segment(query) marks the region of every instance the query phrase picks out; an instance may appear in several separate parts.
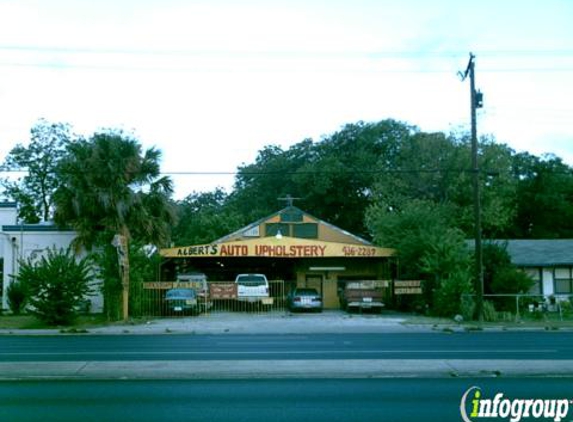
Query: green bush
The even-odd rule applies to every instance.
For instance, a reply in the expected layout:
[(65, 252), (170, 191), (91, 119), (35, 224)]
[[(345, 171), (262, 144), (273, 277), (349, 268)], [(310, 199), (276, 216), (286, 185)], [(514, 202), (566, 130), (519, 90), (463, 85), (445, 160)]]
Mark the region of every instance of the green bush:
[(462, 295), (460, 309), (461, 314), (465, 321), (470, 321), (474, 319), (475, 309), (475, 301), (472, 295)]
[(17, 281), (13, 281), (8, 287), (6, 292), (8, 305), (11, 311), (15, 315), (20, 315), (26, 303), (27, 297), (27, 293), (25, 287), (22, 283)]
[(497, 321), (498, 318), (496, 310), (493, 302), (489, 301), (484, 301), (483, 304), (483, 317), (484, 321), (489, 322), (493, 322)]
[(434, 313), (439, 316), (450, 317), (462, 313), (462, 303), (460, 298), (464, 295), (472, 292), (472, 287), (468, 278), (466, 278), (464, 273), (462, 273), (453, 275), (449, 278), (442, 280), (439, 286), (434, 293)]
[(559, 304), (562, 316), (566, 318), (570, 318), (573, 314), (573, 304), (569, 301), (560, 301)]
[(27, 260), (20, 262), (20, 269), (17, 280), (23, 284), (29, 296), (28, 302), (30, 306), (30, 312), (46, 323), (52, 325), (59, 325), (72, 323), (87, 295), (92, 293), (89, 285), (92, 279), (92, 270), (90, 262), (87, 258), (77, 259), (71, 248), (64, 250), (48, 249), (47, 256), (42, 257), (39, 261)]

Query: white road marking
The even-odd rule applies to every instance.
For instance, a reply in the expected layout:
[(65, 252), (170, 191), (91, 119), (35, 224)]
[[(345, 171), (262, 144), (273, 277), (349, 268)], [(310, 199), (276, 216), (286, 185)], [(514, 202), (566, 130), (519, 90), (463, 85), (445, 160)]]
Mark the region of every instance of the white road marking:
[(470, 354), (474, 353), (485, 354), (529, 354), (558, 353), (558, 350), (548, 349), (522, 350), (518, 349), (480, 350), (453, 350), (449, 349), (447, 350), (317, 350), (307, 351), (295, 350), (273, 351), (121, 351), (88, 351), (66, 352), (0, 352), (0, 356), (67, 356), (90, 355), (143, 355), (147, 356), (164, 355), (241, 355), (292, 354), (303, 355), (308, 354), (317, 355), (340, 354), (417, 354), (421, 353), (436, 354), (442, 353), (447, 354)]

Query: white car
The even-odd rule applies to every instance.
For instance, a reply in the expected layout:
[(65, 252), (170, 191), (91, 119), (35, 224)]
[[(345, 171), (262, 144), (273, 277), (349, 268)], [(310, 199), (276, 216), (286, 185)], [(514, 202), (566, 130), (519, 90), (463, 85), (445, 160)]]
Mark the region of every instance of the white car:
[(237, 299), (239, 302), (258, 303), (265, 305), (272, 305), (274, 300), (270, 296), (269, 282), (264, 274), (238, 274), (234, 282), (237, 284)]

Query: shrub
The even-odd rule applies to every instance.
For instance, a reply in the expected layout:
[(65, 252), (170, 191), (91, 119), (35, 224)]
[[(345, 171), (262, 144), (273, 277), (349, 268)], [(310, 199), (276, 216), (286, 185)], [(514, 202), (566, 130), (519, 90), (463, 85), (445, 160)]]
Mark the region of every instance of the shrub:
[(570, 318), (573, 314), (573, 304), (569, 301), (560, 301), (559, 304), (562, 316), (566, 318)]
[(65, 250), (48, 249), (47, 255), (36, 261), (30, 259), (20, 262), (20, 270), (17, 278), (25, 287), (29, 295), (30, 312), (34, 314), (41, 320), (51, 325), (69, 324), (73, 321), (86, 296), (91, 293), (89, 285), (92, 279), (90, 261), (86, 258), (77, 260), (71, 248)]
[(483, 304), (483, 317), (484, 321), (489, 322), (494, 322), (498, 319), (496, 310), (493, 302), (489, 301), (484, 301)]
[(466, 275), (462, 273), (460, 274), (455, 274), (447, 279), (442, 280), (439, 287), (434, 291), (434, 313), (439, 316), (451, 317), (462, 312), (462, 306), (461, 297), (472, 292), (472, 287), (469, 279), (464, 276)]
[(15, 315), (19, 315), (22, 311), (26, 303), (27, 293), (25, 287), (22, 283), (17, 281), (13, 281), (8, 287), (6, 292), (8, 305), (11, 311)]
[(460, 311), (462, 316), (465, 321), (469, 321), (473, 320), (475, 312), (475, 301), (472, 295), (462, 295), (461, 300)]

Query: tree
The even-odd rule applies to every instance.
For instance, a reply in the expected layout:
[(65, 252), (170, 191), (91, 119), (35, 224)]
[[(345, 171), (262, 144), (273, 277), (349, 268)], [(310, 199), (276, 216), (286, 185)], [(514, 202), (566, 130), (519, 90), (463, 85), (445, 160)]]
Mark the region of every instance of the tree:
[(26, 223), (35, 223), (50, 220), (53, 212), (53, 194), (60, 183), (55, 170), (59, 162), (64, 156), (66, 149), (72, 138), (70, 125), (62, 123), (51, 123), (41, 118), (31, 129), (31, 139), (28, 146), (18, 144), (10, 151), (2, 167), (11, 170), (26, 171), (26, 175), (16, 181), (6, 178), (0, 181), (5, 190), (5, 195), (19, 204), (19, 217)]
[(365, 212), (371, 202), (374, 182), (381, 172), (393, 167), (396, 155), (404, 141), (417, 132), (417, 129), (404, 123), (389, 119), (374, 123), (361, 122), (345, 125), (341, 130), (326, 138), (316, 145), (314, 160), (305, 162), (293, 178), (300, 188), (305, 205), (308, 204), (308, 210), (325, 220), (360, 236), (369, 237), (369, 233), (364, 223)]
[[(143, 288), (143, 283), (158, 279), (158, 271), (160, 267), (161, 258), (154, 248), (133, 240), (129, 244), (129, 279), (130, 283), (129, 308), (129, 316), (138, 317), (145, 315), (145, 311), (149, 311), (150, 304), (144, 302), (146, 298)], [(92, 255), (96, 265), (99, 278), (106, 281), (102, 287), (104, 298), (116, 298), (122, 291), (122, 282), (116, 249), (110, 244), (100, 246)], [(104, 312), (108, 320), (116, 320), (122, 317), (121, 301), (106, 300)]]
[(77, 259), (71, 247), (65, 250), (49, 249), (46, 256), (42, 256), (38, 262), (30, 258), (20, 262), (20, 270), (15, 279), (25, 287), (31, 312), (43, 321), (51, 325), (69, 324), (75, 318), (78, 309), (86, 298), (92, 292), (90, 286), (93, 277), (91, 264), (87, 257)]
[(207, 243), (211, 242), (238, 229), (245, 223), (245, 219), (236, 212), (228, 203), (228, 196), (222, 189), (215, 189), (214, 191), (202, 193), (193, 193), (181, 201), (177, 201), (178, 218), (178, 222), (175, 228), (172, 240), (179, 245), (189, 245)]
[(463, 231), (453, 228), (447, 230), (429, 244), (421, 260), (421, 268), (426, 275), (434, 278), (434, 289), (432, 299), (432, 309), (434, 314), (449, 317), (459, 314), (465, 313), (468, 318), (474, 316), (465, 312), (461, 306), (464, 295), (468, 295), (473, 292), (470, 254), (465, 243)]
[(25, 306), (28, 296), (26, 289), (23, 283), (16, 281), (12, 281), (8, 286), (6, 290), (8, 306), (14, 315), (20, 315)]
[(346, 125), (339, 131), (317, 142), (307, 139), (292, 146), (286, 151), (278, 147), (267, 147), (260, 151), (255, 163), (241, 167), (236, 179), (235, 190), (229, 199), (236, 211), (248, 217), (248, 221), (252, 221), (276, 211), (279, 197), (284, 197), (289, 194), (300, 199), (300, 207), (314, 215), (358, 235), (369, 236), (364, 224), (364, 213), (371, 200), (372, 188), (377, 173), (381, 168), (386, 169), (386, 163), (394, 163), (394, 157), (403, 139), (415, 132), (415, 128), (393, 120), (385, 120), (374, 123), (360, 122)]
[[(524, 272), (518, 269), (511, 261), (511, 257), (507, 249), (507, 242), (492, 242), (484, 242), (483, 249), (484, 275), (484, 290), (486, 294), (521, 294), (528, 293), (533, 284), (533, 280)], [(515, 299), (510, 297), (494, 297), (492, 301), (496, 304), (496, 309), (501, 310), (515, 311)]]
[[(460, 311), (460, 294), (471, 293), (471, 283), (469, 254), (461, 230), (451, 226), (452, 207), (445, 204), (437, 204), (431, 201), (415, 200), (406, 203), (399, 209), (390, 207), (383, 203), (371, 205), (367, 213), (367, 222), (373, 234), (376, 244), (395, 247), (400, 264), (400, 279), (424, 279), (424, 301), (435, 314), (449, 316)], [(413, 306), (409, 302), (405, 306)]]
[[(419, 132), (403, 139), (395, 155), (394, 162), (386, 164), (388, 170), (380, 174), (374, 185), (373, 196), (377, 202), (383, 202), (395, 208), (400, 208), (406, 203), (414, 200), (425, 200), (437, 203), (448, 203), (452, 210), (453, 226), (460, 228), (469, 237), (473, 232), (474, 219), (473, 198), (471, 184), (471, 160), (469, 140), (462, 136), (451, 135), (447, 137), (441, 133), (427, 133)], [(492, 139), (481, 138), (481, 167), (482, 225), (484, 236), (494, 236), (507, 231), (513, 223), (515, 214), (515, 204), (517, 184), (512, 175), (512, 150), (505, 146), (494, 143)]]
[(267, 146), (260, 151), (254, 163), (239, 167), (235, 182), (234, 190), (228, 199), (229, 205), (245, 218), (245, 222), (251, 222), (270, 214), (276, 211), (279, 204), (279, 198), (289, 194), (295, 197), (300, 197), (301, 192), (298, 185), (293, 181), (293, 176), (302, 166), (304, 162), (311, 160), (314, 147), (312, 140), (307, 139), (285, 151), (277, 146)]
[(515, 173), (518, 180), (517, 215), (512, 236), (520, 238), (573, 238), (573, 168), (563, 163), (560, 158), (550, 155), (540, 158), (525, 154), (519, 154), (514, 158)]
[[(109, 131), (94, 134), (88, 141), (83, 140), (69, 145), (68, 154), (61, 162), (58, 168), (61, 184), (54, 196), (56, 207), (55, 217), (58, 224), (70, 226), (78, 232), (76, 243), (90, 249), (94, 246), (110, 245), (115, 235), (121, 235), (127, 241), (132, 239), (145, 244), (150, 243), (160, 246), (167, 244), (170, 234), (170, 228), (175, 222), (174, 211), (169, 199), (172, 192), (172, 181), (167, 177), (160, 177), (159, 161), (161, 152), (153, 148), (148, 149), (143, 153), (140, 145), (136, 139), (120, 132)], [(126, 317), (128, 287), (124, 280), (124, 317)], [(129, 254), (126, 253), (124, 264), (125, 275), (129, 270)], [(110, 288), (108, 292), (115, 290)]]

